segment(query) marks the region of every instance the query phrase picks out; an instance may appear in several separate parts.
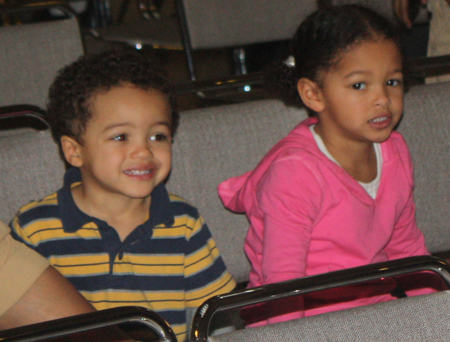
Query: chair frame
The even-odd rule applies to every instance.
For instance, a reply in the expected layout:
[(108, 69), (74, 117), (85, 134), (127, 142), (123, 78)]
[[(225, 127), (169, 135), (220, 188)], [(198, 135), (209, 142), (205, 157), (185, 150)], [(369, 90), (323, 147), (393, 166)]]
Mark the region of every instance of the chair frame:
[[(186, 60), (191, 82), (197, 80), (197, 75), (195, 69), (193, 54), (194, 49), (193, 49), (191, 41), (185, 7), (183, 0), (175, 0), (178, 13), (179, 25), (182, 39), (182, 43), (185, 53)], [(246, 57), (244, 46), (228, 46), (233, 49), (233, 59), (235, 67), (235, 75), (230, 78), (244, 76), (248, 75), (247, 74)], [(258, 43), (256, 40), (254, 43)]]
[(431, 271), (441, 276), (450, 288), (450, 265), (443, 260), (439, 258), (431, 256), (417, 256), (412, 257), (367, 265), (313, 276), (305, 277), (289, 281), (271, 284), (254, 288), (217, 296), (210, 298), (199, 307), (194, 317), (191, 332), (191, 342), (207, 342), (209, 326), (213, 316), (218, 312), (233, 309), (241, 308), (246, 306), (288, 297), (295, 296), (328, 289), (355, 284), (387, 277), (391, 277), (424, 271)]
[(186, 16), (185, 8), (182, 0), (175, 0), (177, 8), (179, 21), (180, 31), (181, 31), (182, 43), (184, 48), (187, 64), (188, 69), (191, 81), (196, 81), (197, 77), (196, 75), (193, 57), (193, 51), (191, 42), (189, 32)]
[(147, 328), (152, 330), (159, 338), (163, 342), (176, 342), (177, 340), (173, 331), (166, 321), (160, 316), (151, 310), (141, 307), (129, 307), (119, 307), (55, 320), (2, 331), (0, 331), (0, 340), (3, 342), (27, 342), (66, 336), (73, 333), (79, 333), (98, 328), (106, 327), (129, 322), (142, 324)]
[(45, 10), (43, 9), (55, 8), (60, 10), (70, 18), (73, 19), (77, 19), (77, 15), (67, 3), (62, 1), (55, 1), (50, 1), (34, 2), (30, 1), (26, 2), (19, 5), (15, 4), (5, 4), (0, 5), (0, 10), (1, 14), (10, 14), (30, 11)]
[(15, 125), (16, 122), (23, 122), (24, 119), (27, 125), (34, 128), (38, 130), (42, 130), (49, 129), (49, 125), (45, 118), (46, 114), (44, 110), (37, 106), (31, 105), (12, 105), (10, 106), (6, 106), (0, 107), (0, 131), (5, 130), (3, 129), (18, 128)]

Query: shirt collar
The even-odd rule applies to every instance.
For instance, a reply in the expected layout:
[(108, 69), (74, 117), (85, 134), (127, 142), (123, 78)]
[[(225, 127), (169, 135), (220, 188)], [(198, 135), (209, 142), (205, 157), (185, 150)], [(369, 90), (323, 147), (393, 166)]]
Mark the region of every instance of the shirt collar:
[[(81, 181), (81, 173), (78, 168), (72, 167), (66, 171), (64, 178), (64, 185), (57, 193), (58, 202), (61, 220), (63, 225), (63, 228), (66, 233), (74, 233), (83, 226), (94, 221), (97, 225), (101, 220), (90, 216), (81, 211), (76, 205), (73, 198), (70, 190), (72, 185)], [(161, 183), (155, 187), (151, 194), (152, 197), (150, 209), (150, 219), (146, 221), (143, 225), (147, 228), (151, 229), (156, 226), (163, 224), (167, 227), (171, 227), (174, 223), (174, 215), (170, 200), (170, 198), (164, 183)]]

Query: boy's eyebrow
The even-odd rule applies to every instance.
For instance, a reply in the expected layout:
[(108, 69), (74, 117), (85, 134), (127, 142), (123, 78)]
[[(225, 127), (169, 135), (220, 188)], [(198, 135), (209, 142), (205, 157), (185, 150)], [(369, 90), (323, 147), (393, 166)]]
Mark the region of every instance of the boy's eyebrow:
[(346, 79), (351, 77), (355, 75), (366, 74), (370, 72), (364, 71), (354, 71), (352, 72), (351, 72), (344, 77)]
[(126, 122), (122, 123), (115, 123), (105, 127), (103, 130), (103, 132), (105, 132), (118, 127), (128, 126), (131, 125), (130, 123)]

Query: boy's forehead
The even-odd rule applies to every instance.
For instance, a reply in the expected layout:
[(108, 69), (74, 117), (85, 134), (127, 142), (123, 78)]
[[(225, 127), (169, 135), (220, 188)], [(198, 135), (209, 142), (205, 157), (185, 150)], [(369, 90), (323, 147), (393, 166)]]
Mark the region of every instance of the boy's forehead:
[(99, 121), (106, 121), (127, 120), (132, 121), (140, 118), (142, 120), (155, 120), (168, 123), (170, 125), (172, 122), (172, 107), (170, 103), (168, 95), (157, 89), (152, 88), (148, 89), (144, 89), (133, 85), (125, 84), (127, 85), (114, 86), (107, 90), (103, 90), (96, 93), (90, 98), (89, 103), (90, 119), (87, 123), (87, 129), (89, 124)]

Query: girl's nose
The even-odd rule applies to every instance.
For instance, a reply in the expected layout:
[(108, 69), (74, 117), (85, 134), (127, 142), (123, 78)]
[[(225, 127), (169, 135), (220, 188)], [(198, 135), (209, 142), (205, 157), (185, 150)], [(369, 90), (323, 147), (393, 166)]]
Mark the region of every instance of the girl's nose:
[(387, 87), (382, 87), (377, 91), (375, 99), (375, 105), (385, 107), (389, 105), (391, 101), (390, 98)]

